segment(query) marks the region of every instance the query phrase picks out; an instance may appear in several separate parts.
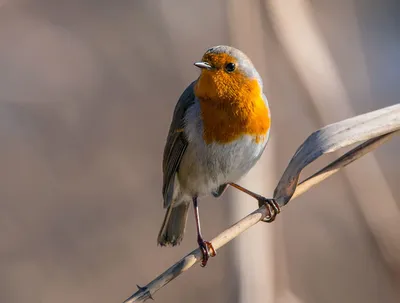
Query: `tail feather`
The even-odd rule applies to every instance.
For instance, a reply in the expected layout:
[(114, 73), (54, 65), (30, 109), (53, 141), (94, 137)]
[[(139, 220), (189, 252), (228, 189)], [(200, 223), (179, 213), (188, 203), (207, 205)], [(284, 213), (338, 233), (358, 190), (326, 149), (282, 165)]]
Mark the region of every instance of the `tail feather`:
[(157, 240), (159, 245), (163, 246), (170, 245), (174, 246), (179, 244), (182, 240), (184, 235), (190, 203), (185, 201), (174, 207), (172, 205), (168, 207)]

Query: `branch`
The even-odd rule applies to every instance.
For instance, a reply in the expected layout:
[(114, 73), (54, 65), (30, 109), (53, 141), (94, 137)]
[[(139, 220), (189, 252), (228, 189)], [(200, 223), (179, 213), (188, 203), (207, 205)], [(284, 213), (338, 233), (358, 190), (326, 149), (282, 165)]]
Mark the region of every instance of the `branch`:
[[(299, 196), (311, 188), (337, 172), (344, 167), (380, 146), (395, 135), (400, 133), (400, 104), (392, 106), (358, 116), (329, 125), (315, 132), (309, 136), (296, 152), (284, 173), (274, 193), (274, 197), (281, 206), (285, 205), (291, 200)], [(153, 294), (201, 260), (202, 256), (200, 249), (195, 249), (144, 287), (137, 287), (140, 289), (123, 303), (142, 302), (152, 297)], [(262, 206), (221, 233), (211, 241), (213, 247), (217, 250), (266, 217), (270, 213)], [(352, 144), (368, 140), (342, 156), (299, 184), (298, 182), (301, 171), (309, 164), (324, 154), (332, 152)]]

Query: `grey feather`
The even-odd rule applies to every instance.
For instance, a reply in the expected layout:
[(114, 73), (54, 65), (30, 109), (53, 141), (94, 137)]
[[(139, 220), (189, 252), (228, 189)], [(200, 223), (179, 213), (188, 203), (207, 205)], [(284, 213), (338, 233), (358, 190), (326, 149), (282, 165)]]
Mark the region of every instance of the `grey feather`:
[(194, 86), (196, 81), (194, 81), (184, 91), (178, 101), (175, 108), (164, 151), (163, 160), (163, 187), (162, 191), (164, 202), (164, 208), (165, 208), (171, 205), (174, 194), (174, 186), (175, 176), (179, 168), (180, 163), (188, 144), (187, 139), (183, 130), (184, 126), (184, 117), (187, 109), (195, 103)]
[(169, 206), (166, 212), (164, 220), (157, 239), (158, 244), (162, 246), (170, 245), (174, 246), (180, 244), (183, 238), (184, 233), (188, 214), (188, 210), (190, 205), (190, 201), (183, 201), (177, 206)]

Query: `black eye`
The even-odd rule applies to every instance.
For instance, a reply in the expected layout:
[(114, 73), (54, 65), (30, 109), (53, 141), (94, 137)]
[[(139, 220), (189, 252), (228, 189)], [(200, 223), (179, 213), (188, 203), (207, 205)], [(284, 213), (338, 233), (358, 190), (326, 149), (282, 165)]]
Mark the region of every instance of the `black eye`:
[(225, 70), (228, 72), (232, 72), (234, 71), (236, 67), (234, 63), (227, 63), (225, 66)]

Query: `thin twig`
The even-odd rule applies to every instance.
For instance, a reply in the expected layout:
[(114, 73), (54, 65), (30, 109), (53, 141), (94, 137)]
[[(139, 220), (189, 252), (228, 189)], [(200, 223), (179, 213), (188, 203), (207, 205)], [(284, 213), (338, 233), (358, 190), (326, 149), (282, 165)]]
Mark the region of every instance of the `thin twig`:
[[(380, 146), (400, 131), (396, 131), (371, 139), (351, 150), (316, 173), (302, 182), (297, 186), (296, 190), (291, 199), (296, 198), (314, 186), (337, 172), (344, 167)], [(125, 299), (124, 303), (142, 302), (150, 298), (152, 299), (152, 295), (164, 286), (201, 260), (202, 254), (199, 249), (195, 249), (144, 287), (138, 286), (139, 290), (126, 300)], [(227, 229), (211, 240), (212, 246), (217, 250), (260, 221), (270, 213), (263, 206), (245, 217)]]

